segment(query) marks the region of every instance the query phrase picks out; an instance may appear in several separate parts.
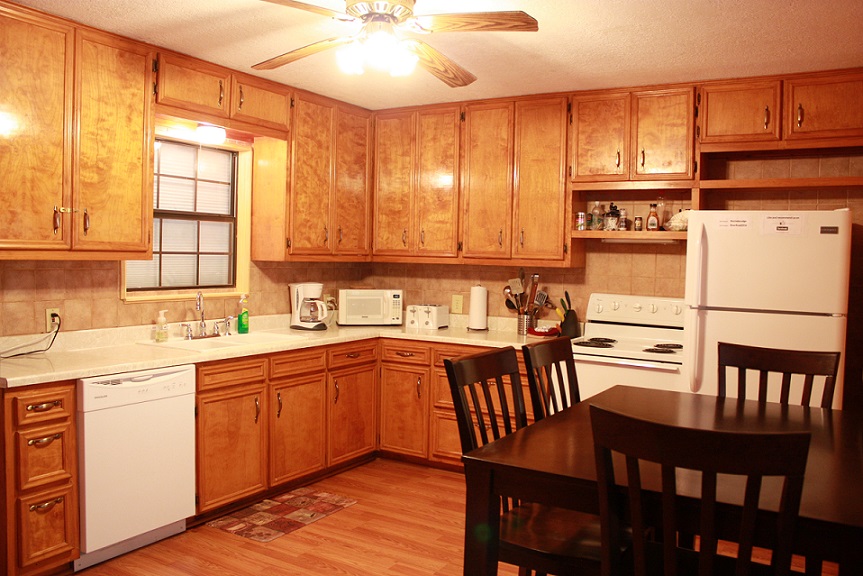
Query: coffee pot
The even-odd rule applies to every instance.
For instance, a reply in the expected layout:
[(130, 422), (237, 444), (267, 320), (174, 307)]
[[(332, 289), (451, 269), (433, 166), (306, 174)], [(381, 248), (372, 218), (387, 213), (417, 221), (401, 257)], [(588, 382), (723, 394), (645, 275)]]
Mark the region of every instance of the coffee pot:
[(328, 315), (327, 307), (321, 298), (323, 290), (323, 283), (298, 283), (289, 285), (291, 300), (291, 328), (303, 330), (324, 330), (328, 327), (323, 321)]

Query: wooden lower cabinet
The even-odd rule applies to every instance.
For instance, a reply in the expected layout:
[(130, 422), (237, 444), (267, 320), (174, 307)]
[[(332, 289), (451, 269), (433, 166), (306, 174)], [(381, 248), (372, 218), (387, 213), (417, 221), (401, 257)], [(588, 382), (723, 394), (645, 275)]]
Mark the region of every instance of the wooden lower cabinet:
[(334, 346), (328, 350), (327, 435), (327, 466), (333, 466), (374, 452), (377, 446), (377, 413), (376, 409), (377, 387), (377, 340)]
[(247, 359), (218, 361), (199, 365), (197, 375), (197, 475), (198, 513), (208, 511), (262, 491), (267, 487), (267, 427), (266, 360), (260, 356)]
[(2, 478), (4, 521), (0, 527), (4, 549), (0, 556), (3, 560), (2, 573), (11, 576), (26, 576), (50, 572), (79, 557), (79, 541), (75, 383), (71, 381), (3, 391), (3, 459), (6, 464)]
[(383, 451), (426, 459), (428, 457), (429, 413), (429, 398), (431, 389), (429, 360), (431, 356), (429, 347), (411, 342), (399, 340), (383, 340), (381, 344), (382, 355), (381, 372), (381, 405), (380, 448)]

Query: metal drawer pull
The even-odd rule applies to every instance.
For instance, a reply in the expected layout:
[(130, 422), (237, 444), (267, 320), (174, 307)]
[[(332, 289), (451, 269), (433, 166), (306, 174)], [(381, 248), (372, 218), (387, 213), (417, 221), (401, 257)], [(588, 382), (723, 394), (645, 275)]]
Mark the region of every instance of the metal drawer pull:
[(60, 209), (56, 206), (54, 206), (53, 213), (53, 232), (55, 235), (58, 233), (61, 223), (61, 213)]
[(52, 436), (48, 436), (43, 438), (37, 439), (32, 439), (28, 441), (27, 445), (29, 446), (44, 447), (51, 444), (54, 440), (58, 440), (63, 437), (61, 433), (57, 433)]
[(223, 103), (224, 97), (224, 85), (222, 80), (219, 80), (219, 93), (218, 106), (221, 107)]
[(404, 246), (406, 246), (407, 242), (406, 243), (407, 237), (407, 230), (405, 229), (403, 229), (402, 240)]
[(59, 407), (63, 405), (61, 400), (55, 400), (55, 401), (36, 404), (27, 405), (26, 411), (31, 412), (45, 412), (50, 410), (55, 407)]
[(53, 500), (40, 504), (36, 504), (30, 505), (29, 510), (30, 512), (46, 513), (52, 509), (55, 505), (63, 502), (63, 497), (61, 496)]
[(244, 92), (243, 87), (241, 84), (239, 87), (239, 96), (238, 111), (241, 111), (244, 103)]
[(424, 237), (425, 239), (424, 229), (421, 229), (420, 240), (422, 245), (424, 246), (425, 242)]
[(644, 148), (642, 148), (641, 153), (641, 167), (644, 168), (645, 166), (646, 161), (646, 157)]
[(502, 227), (499, 231), (498, 239), (498, 243), (501, 248), (503, 244), (503, 232)]
[(615, 166), (616, 168), (620, 168), (621, 164), (621, 155), (620, 150), (618, 147), (616, 154), (616, 159)]
[(261, 412), (260, 401), (258, 396), (256, 396), (255, 399), (255, 404), (256, 412), (254, 421), (256, 424), (259, 420), (260, 412)]
[(764, 117), (764, 130), (768, 129), (770, 117), (770, 113), (769, 106), (765, 106)]
[(351, 359), (355, 359), (360, 357), (360, 353), (353, 352), (355, 353), (349, 353), (345, 354), (345, 358)]
[(338, 228), (338, 243), (341, 244), (343, 240), (343, 235), (342, 228), (340, 225)]
[(522, 228), (520, 234), (520, 244), (523, 249), (525, 242), (525, 232), (524, 228)]
[(83, 214), (83, 227), (84, 235), (87, 235), (90, 228), (91, 227), (90, 216), (87, 209), (85, 207)]
[(417, 398), (421, 398), (421, 377), (418, 377), (416, 386)]
[(797, 109), (797, 126), (802, 128), (802, 124), (804, 119), (804, 111), (802, 105), (802, 103), (799, 103)]
[(404, 357), (413, 357), (414, 355), (415, 354), (411, 352), (407, 352), (397, 351), (396, 354), (397, 356)]
[(337, 380), (334, 380), (335, 395), (334, 400), (334, 404), (338, 402), (340, 390), (339, 388), (339, 384)]
[(325, 246), (328, 242), (329, 238), (329, 234), (328, 227), (326, 226), (324, 226), (324, 241), (323, 243)]
[(278, 409), (277, 412), (277, 418), (280, 418), (281, 410), (282, 412), (283, 404), (281, 394), (279, 391), (277, 394)]

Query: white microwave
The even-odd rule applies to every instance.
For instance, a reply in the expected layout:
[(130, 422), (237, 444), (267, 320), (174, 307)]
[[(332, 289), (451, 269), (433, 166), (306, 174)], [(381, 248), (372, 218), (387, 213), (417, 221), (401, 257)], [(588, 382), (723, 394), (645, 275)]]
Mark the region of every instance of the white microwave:
[(403, 316), (403, 290), (367, 289), (341, 289), (338, 296), (338, 315), (337, 324), (342, 325), (401, 325)]

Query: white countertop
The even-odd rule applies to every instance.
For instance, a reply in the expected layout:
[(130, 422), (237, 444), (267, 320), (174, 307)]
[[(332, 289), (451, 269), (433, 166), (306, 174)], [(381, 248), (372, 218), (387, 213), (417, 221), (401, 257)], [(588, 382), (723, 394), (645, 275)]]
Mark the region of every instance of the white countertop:
[[(152, 326), (60, 333), (50, 351), (0, 360), (0, 387), (7, 388), (185, 364), (197, 363), (382, 337), (432, 342), (495, 347), (511, 345), (517, 348), (526, 343), (537, 340), (533, 337), (517, 335), (515, 318), (488, 323), (491, 330), (482, 332), (470, 331), (456, 319), (449, 328), (434, 330), (407, 329), (403, 327), (341, 327), (334, 324), (324, 331), (304, 331), (287, 329), (289, 316), (254, 317), (250, 331), (275, 334), (290, 334), (292, 338), (245, 345), (202, 350), (184, 350), (150, 342)], [(0, 339), (0, 350), (6, 350), (41, 337), (40, 335)], [(44, 348), (51, 340), (46, 337), (36, 345), (19, 351)]]

